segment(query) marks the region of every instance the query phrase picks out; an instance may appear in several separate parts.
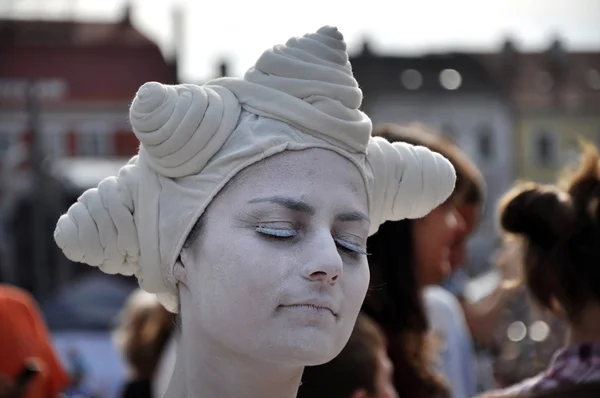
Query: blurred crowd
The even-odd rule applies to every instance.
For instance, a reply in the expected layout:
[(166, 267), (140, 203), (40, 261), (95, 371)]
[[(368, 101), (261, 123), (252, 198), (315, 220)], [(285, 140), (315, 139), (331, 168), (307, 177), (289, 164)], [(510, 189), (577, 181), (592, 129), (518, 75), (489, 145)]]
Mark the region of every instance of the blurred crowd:
[[(593, 144), (583, 143), (579, 168), (565, 172), (555, 185), (541, 185), (531, 182), (520, 183), (504, 195), (497, 208), (502, 243), (493, 257), (499, 279), (494, 289), (475, 302), (464, 294), (470, 279), (464, 270), (468, 252), (466, 242), (478, 225), (486, 199), (486, 184), (476, 165), (456, 145), (423, 124), (398, 125), (378, 125), (372, 133), (392, 141), (425, 146), (446, 156), (457, 170), (457, 186), (449, 199), (422, 219), (387, 222), (367, 241), (372, 283), (353, 333), (343, 352), (330, 363), (305, 369), (298, 397), (356, 398), (360, 397), (387, 398), (399, 397), (429, 398), (506, 397), (568, 387), (595, 386), (589, 382), (600, 381), (600, 276), (598, 243), (600, 236), (600, 158)], [(0, 285), (0, 397), (97, 397), (113, 395), (123, 397), (162, 397), (171, 378), (176, 355), (178, 320), (158, 303), (155, 296), (138, 289), (129, 296), (116, 321), (111, 340), (126, 367), (117, 391), (109, 394), (91, 389), (85, 361), (95, 361), (71, 348), (60, 359), (37, 302), (25, 291), (13, 286)], [(568, 390), (574, 396), (586, 393)]]

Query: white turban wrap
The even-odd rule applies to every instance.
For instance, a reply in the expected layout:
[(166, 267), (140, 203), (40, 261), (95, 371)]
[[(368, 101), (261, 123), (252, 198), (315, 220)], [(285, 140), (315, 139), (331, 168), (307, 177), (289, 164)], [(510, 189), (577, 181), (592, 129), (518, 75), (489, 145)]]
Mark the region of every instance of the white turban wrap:
[(353, 162), (363, 176), (368, 192), (372, 234), (384, 221), (422, 217), (447, 199), (454, 189), (455, 170), (444, 157), (425, 148), (371, 137), (371, 120), (359, 110), (363, 95), (354, 78), (342, 34), (334, 27), (323, 27), (315, 33), (292, 39), (265, 52), (243, 78), (220, 78), (201, 86), (186, 84), (170, 86), (150, 81), (140, 88), (131, 106), (130, 119), (133, 130), (141, 144), (139, 152), (116, 176), (103, 180), (98, 187), (85, 192), (58, 222), (54, 236), (58, 245), (69, 259), (98, 267), (106, 273), (136, 276), (145, 291), (156, 294), (163, 305), (172, 312), (178, 312), (177, 290), (171, 273), (188, 234), (210, 202), (230, 179), (249, 165), (286, 150), (321, 148), (332, 150)]

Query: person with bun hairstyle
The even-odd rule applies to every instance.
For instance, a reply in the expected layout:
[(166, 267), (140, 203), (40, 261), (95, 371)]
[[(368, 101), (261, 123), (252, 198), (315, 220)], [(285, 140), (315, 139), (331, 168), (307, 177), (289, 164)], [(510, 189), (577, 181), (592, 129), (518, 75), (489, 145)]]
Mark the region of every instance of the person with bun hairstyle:
[(372, 121), (360, 110), (363, 95), (353, 75), (344, 39), (337, 27), (325, 26), (316, 32), (296, 37), (265, 51), (242, 78), (221, 77), (202, 86), (188, 84), (171, 86), (149, 81), (138, 90), (129, 112), (132, 129), (141, 144), (139, 151), (117, 174), (84, 193), (59, 221), (53, 237), (68, 259), (99, 267), (102, 272), (136, 276), (142, 289), (153, 294), (166, 309), (177, 314), (177, 357), (165, 397), (286, 398), (296, 397), (304, 367), (328, 362), (340, 353), (350, 336), (368, 287), (367, 240), (385, 221), (424, 217), (452, 194), (457, 175), (447, 158), (430, 150), (371, 136)]
[(502, 231), (508, 239), (516, 239), (519, 244), (522, 257), (522, 273), (525, 285), (537, 303), (561, 318), (569, 325), (570, 333), (566, 346), (557, 352), (545, 372), (503, 390), (483, 394), (484, 398), (515, 396), (526, 393), (530, 396), (558, 397), (567, 396), (580, 397), (576, 391), (586, 389), (589, 395), (593, 389), (595, 396), (600, 395), (600, 364), (600, 157), (596, 148), (588, 143), (583, 143), (580, 163), (576, 171), (566, 171), (557, 185), (541, 185), (531, 182), (519, 183), (501, 199), (499, 206), (499, 218)]

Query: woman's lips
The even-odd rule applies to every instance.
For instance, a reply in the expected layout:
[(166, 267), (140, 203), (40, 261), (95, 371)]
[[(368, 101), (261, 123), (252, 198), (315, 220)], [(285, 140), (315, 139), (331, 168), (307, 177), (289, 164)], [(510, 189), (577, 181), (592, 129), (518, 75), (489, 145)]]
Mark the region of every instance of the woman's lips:
[(280, 307), (287, 308), (296, 309), (308, 311), (323, 312), (328, 312), (333, 316), (337, 317), (337, 313), (327, 304), (305, 303), (298, 303), (300, 304), (284, 305)]

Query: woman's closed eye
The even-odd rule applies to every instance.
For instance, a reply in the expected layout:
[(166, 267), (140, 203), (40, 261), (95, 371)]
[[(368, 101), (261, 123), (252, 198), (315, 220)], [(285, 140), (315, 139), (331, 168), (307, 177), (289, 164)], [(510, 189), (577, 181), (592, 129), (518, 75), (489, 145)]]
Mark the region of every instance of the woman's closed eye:
[(360, 245), (345, 240), (339, 239), (335, 239), (336, 244), (337, 244), (340, 249), (341, 250), (350, 254), (352, 254), (367, 255), (367, 253)]
[(271, 226), (259, 225), (255, 227), (255, 231), (261, 234), (266, 235), (271, 237), (282, 238), (291, 238), (297, 236), (297, 231), (291, 226), (287, 227), (281, 226)]
[[(258, 225), (253, 229), (258, 233), (265, 235), (270, 238), (281, 239), (287, 239), (296, 237), (298, 233), (297, 229), (292, 225), (285, 225), (288, 223), (283, 223), (284, 225)], [(340, 250), (348, 254), (365, 255), (367, 254), (360, 244), (354, 243), (346, 239), (334, 238), (336, 244)]]

